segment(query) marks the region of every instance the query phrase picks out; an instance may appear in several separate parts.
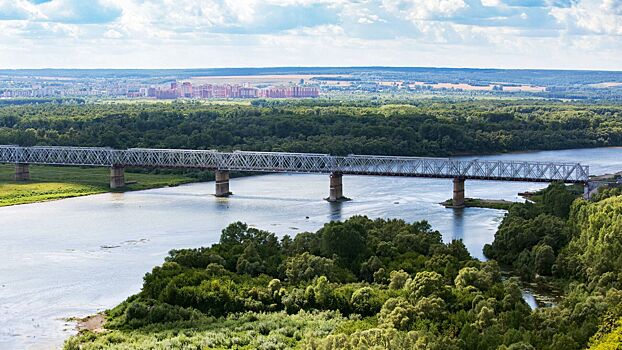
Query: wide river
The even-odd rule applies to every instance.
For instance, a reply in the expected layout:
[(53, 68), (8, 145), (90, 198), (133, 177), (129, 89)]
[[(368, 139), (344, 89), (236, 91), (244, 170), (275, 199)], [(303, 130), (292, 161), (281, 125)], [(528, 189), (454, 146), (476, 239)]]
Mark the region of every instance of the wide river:
[[(483, 259), (482, 246), (491, 241), (505, 212), (498, 210), (471, 208), (460, 210), (447, 209), (438, 204), (452, 196), (452, 180), (358, 176), (344, 176), (344, 194), (354, 200), (334, 205), (323, 200), (328, 195), (328, 175), (275, 174), (233, 179), (230, 188), (236, 194), (228, 199), (214, 198), (214, 183), (199, 183), (175, 187), (117, 194), (105, 194), (41, 203), (0, 208), (0, 349), (46, 349), (60, 347), (64, 339), (74, 333), (74, 325), (63, 318), (89, 315), (114, 306), (140, 289), (143, 275), (156, 265), (161, 264), (168, 251), (175, 248), (206, 246), (218, 241), (221, 230), (231, 222), (238, 221), (282, 235), (316, 230), (329, 220), (343, 220), (354, 215), (366, 215), (370, 217), (399, 218), (409, 221), (428, 220), (435, 229), (441, 231), (445, 240), (462, 239), (473, 256)], [(477, 157), (483, 159), (547, 160), (577, 162), (591, 165), (591, 174), (600, 174), (622, 170), (622, 148), (600, 148), (497, 155)], [(479, 181), (466, 181), (466, 196), (494, 199), (520, 200), (517, 192), (542, 188), (546, 184)]]

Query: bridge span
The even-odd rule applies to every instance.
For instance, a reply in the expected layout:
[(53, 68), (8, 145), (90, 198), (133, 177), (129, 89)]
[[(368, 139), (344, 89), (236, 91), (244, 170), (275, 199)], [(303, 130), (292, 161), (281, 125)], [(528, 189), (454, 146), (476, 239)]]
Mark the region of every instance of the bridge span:
[(342, 179), (343, 175), (363, 175), (450, 178), (454, 180), (453, 203), (456, 207), (464, 206), (464, 183), (466, 179), (505, 181), (588, 183), (589, 179), (589, 167), (578, 163), (478, 160), (461, 160), (449, 158), (437, 158), (363, 155), (334, 156), (327, 154), (240, 151), (224, 152), (212, 150), (154, 149), (136, 148), (120, 150), (110, 148), (45, 146), (25, 147), (10, 145), (0, 145), (0, 163), (15, 163), (15, 181), (25, 181), (30, 179), (29, 164), (88, 166), (107, 167), (111, 169), (109, 186), (113, 189), (125, 186), (124, 169), (128, 167), (187, 168), (207, 169), (215, 172), (216, 188), (215, 195), (223, 197), (231, 194), (229, 187), (229, 172), (317, 173), (330, 175), (329, 201), (339, 201), (344, 199)]

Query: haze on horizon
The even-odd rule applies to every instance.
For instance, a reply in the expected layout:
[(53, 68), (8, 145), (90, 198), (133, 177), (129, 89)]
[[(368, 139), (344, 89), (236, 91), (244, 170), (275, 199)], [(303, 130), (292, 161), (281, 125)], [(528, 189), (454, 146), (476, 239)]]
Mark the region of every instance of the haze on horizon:
[(79, 0), (0, 0), (0, 69), (39, 68), (184, 68), (309, 66), (428, 66), (490, 68), (522, 68), (622, 70), (622, 0), (318, 0)]

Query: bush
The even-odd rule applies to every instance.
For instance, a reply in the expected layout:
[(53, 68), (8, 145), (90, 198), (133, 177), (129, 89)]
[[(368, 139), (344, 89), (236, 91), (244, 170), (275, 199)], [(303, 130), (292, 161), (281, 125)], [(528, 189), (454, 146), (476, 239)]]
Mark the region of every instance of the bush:
[(353, 276), (345, 270), (337, 266), (332, 259), (315, 256), (305, 252), (305, 253), (288, 258), (285, 264), (285, 274), (290, 282), (296, 284), (305, 281), (309, 281), (320, 276), (325, 276), (332, 281), (343, 281), (352, 280)]
[(370, 287), (362, 287), (354, 292), (351, 297), (350, 302), (353, 312), (360, 314), (364, 316), (368, 316), (375, 315), (380, 310), (383, 301), (376, 290)]
[(435, 272), (424, 271), (416, 274), (414, 278), (406, 284), (405, 288), (408, 294), (409, 300), (415, 304), (419, 298), (442, 294), (444, 286), (443, 276)]
[(402, 270), (398, 270), (400, 271), (391, 271), (390, 276), (390, 281), (389, 288), (391, 289), (398, 290), (404, 288), (410, 277), (409, 274)]

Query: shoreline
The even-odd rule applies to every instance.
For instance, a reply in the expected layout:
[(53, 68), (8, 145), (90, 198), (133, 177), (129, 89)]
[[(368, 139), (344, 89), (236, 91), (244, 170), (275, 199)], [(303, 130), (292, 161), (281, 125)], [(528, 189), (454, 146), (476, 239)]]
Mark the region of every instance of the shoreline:
[[(508, 210), (515, 202), (510, 201), (506, 200), (484, 199), (476, 198), (465, 198), (464, 208), (472, 207), (477, 208), (481, 208), (501, 210)], [(440, 203), (438, 203), (448, 208), (454, 208), (452, 198), (445, 201)]]
[[(40, 175), (33, 172), (33, 181), (19, 182), (1, 178), (5, 177), (12, 177), (12, 170), (6, 165), (0, 165), (0, 192), (4, 191), (2, 186), (18, 188), (24, 185), (56, 185), (56, 187), (48, 188), (38, 192), (26, 189), (27, 193), (22, 194), (18, 193), (14, 195), (9, 194), (6, 198), (0, 197), (0, 207), (39, 203), (105, 193), (121, 193), (141, 190), (172, 187), (185, 184), (204, 182), (205, 181), (183, 175), (167, 174), (147, 174), (139, 172), (134, 173), (128, 172), (129, 177), (143, 178), (138, 180), (127, 180), (127, 186), (121, 189), (111, 190), (108, 186), (106, 173), (105, 181), (101, 179), (102, 175), (100, 171), (98, 182), (93, 180), (91, 174), (86, 175), (82, 172), (91, 171), (97, 173), (96, 169), (75, 167), (37, 166), (44, 173)], [(567, 148), (547, 150), (530, 150), (495, 153), (464, 154), (448, 156), (444, 158), (468, 158), (480, 156), (524, 154), (543, 152), (568, 151), (582, 149), (617, 148), (622, 148), (621, 146), (603, 147)], [(507, 210), (513, 202), (501, 200), (472, 198), (466, 198), (465, 207), (474, 207)], [(614, 176), (619, 173), (592, 175), (594, 179)], [(232, 174), (231, 178), (259, 175), (258, 173), (239, 174)], [(451, 199), (439, 204), (451, 207)], [(75, 186), (64, 191), (58, 189), (63, 186)], [(80, 179), (79, 176), (85, 176), (85, 179)], [(68, 176), (58, 176), (63, 173)], [(77, 177), (77, 181), (73, 180)]]
[(14, 181), (14, 167), (8, 164), (0, 165), (0, 207), (5, 207), (19, 205), (45, 202), (97, 194), (110, 193), (119, 193), (149, 189), (171, 187), (189, 183), (199, 182), (199, 179), (182, 174), (159, 174), (136, 172), (126, 172), (126, 186), (114, 190), (109, 187), (109, 170), (105, 168), (91, 168), (68, 166), (31, 165), (31, 179), (26, 181)]
[[(107, 193), (121, 193), (172, 187), (194, 183), (213, 182), (214, 178), (201, 179), (182, 174), (154, 174), (138, 172), (126, 172), (126, 186), (115, 189), (109, 189), (107, 168), (87, 168), (68, 166), (57, 166), (35, 165), (36, 172), (32, 171), (33, 179), (21, 182), (5, 179), (12, 176), (12, 167), (0, 163), (0, 208), (13, 206), (48, 202)], [(265, 174), (255, 172), (241, 173), (231, 173), (231, 179)]]
[(90, 331), (94, 333), (101, 333), (106, 331), (104, 325), (106, 320), (106, 316), (104, 312), (99, 313), (81, 318), (69, 318), (68, 321), (76, 322), (75, 330), (79, 333), (86, 331)]
[[(68, 193), (46, 194), (34, 195), (29, 197), (25, 197), (21, 200), (9, 203), (4, 203), (0, 198), (0, 208), (5, 207), (49, 202), (58, 201), (66, 199), (82, 197), (108, 193), (122, 193), (146, 190), (162, 188), (176, 187), (182, 185), (202, 182), (198, 180), (194, 181), (187, 181), (183, 180), (172, 184), (150, 185), (138, 188), (126, 187), (114, 190), (107, 190), (103, 189), (99, 190), (95, 188), (94, 189), (79, 193)], [(54, 182), (34, 181), (30, 181), (26, 182), (13, 182), (3, 183), (6, 184), (21, 185), (54, 184)], [(48, 196), (44, 198), (36, 198), (42, 196)], [(66, 183), (63, 185), (69, 185), (72, 183)], [(0, 186), (4, 185), (0, 182)]]

